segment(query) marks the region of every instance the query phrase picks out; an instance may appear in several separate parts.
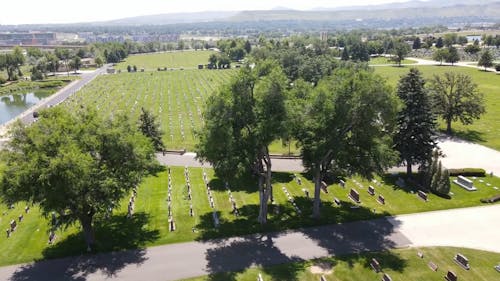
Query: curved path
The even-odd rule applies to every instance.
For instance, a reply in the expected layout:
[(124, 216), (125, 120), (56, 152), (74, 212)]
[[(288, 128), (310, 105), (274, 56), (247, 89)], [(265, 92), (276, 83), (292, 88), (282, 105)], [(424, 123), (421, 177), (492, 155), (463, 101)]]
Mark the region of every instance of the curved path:
[(192, 242), (160, 246), (145, 249), (59, 259), (0, 268), (0, 280), (37, 280), (42, 281), (73, 280), (155, 280), (162, 281), (193, 277), (218, 272), (234, 271), (259, 265), (270, 265), (336, 255), (417, 246), (448, 246), (476, 248), (500, 253), (500, 239), (498, 239), (498, 228), (493, 223), (500, 221), (500, 204), (492, 206), (450, 210), (397, 216), (380, 219), (308, 228), (284, 232), (252, 235), (204, 242)]

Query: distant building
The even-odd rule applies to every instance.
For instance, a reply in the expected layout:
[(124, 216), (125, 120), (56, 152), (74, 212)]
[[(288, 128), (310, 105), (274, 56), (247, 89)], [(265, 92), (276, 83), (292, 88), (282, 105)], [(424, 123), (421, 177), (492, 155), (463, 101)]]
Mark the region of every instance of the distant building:
[(0, 45), (50, 45), (55, 44), (56, 40), (56, 34), (51, 32), (28, 32), (24, 33), (0, 33)]

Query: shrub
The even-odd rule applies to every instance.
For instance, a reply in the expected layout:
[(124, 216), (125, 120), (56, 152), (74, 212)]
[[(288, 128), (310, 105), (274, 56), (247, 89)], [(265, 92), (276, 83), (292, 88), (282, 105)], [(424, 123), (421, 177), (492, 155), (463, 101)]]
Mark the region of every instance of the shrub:
[(497, 64), (495, 67), (496, 72), (497, 71), (500, 71), (500, 64)]
[(483, 177), (486, 175), (486, 171), (484, 169), (478, 168), (462, 168), (460, 169), (448, 169), (449, 175), (452, 176), (460, 176), (458, 175), (466, 176), (470, 176)]
[(3, 84), (7, 82), (7, 79), (1, 76), (0, 77), (0, 84)]

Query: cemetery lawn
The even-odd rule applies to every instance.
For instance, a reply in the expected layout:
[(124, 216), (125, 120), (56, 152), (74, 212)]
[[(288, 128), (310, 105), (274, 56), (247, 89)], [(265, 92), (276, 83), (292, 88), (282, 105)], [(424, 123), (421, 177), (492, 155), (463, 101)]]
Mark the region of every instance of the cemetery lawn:
[[(95, 106), (106, 115), (121, 113), (128, 114), (132, 122), (138, 122), (142, 106), (157, 116), (164, 134), (163, 139), (168, 150), (179, 150), (186, 149), (193, 152), (196, 143), (195, 130), (200, 129), (202, 122), (202, 114), (207, 99), (219, 89), (221, 85), (225, 84), (235, 72), (234, 70), (178, 70), (174, 71), (123, 73), (112, 75), (101, 75), (66, 101), (64, 105), (70, 107), (77, 108), (82, 104)], [(202, 53), (198, 52), (184, 52), (187, 53)]]
[[(486, 107), (486, 112), (479, 120), (475, 120), (472, 125), (465, 126), (458, 122), (452, 122), (452, 128), (456, 136), (469, 141), (485, 145), (494, 149), (500, 150), (500, 94), (500, 75), (490, 72), (486, 72), (476, 69), (464, 67), (452, 66), (416, 66), (423, 74), (424, 78), (432, 78), (435, 74), (440, 75), (446, 72), (455, 72), (469, 75), (478, 86), (479, 91), (483, 93)], [(405, 67), (375, 67), (375, 72), (386, 78), (391, 86), (396, 87), (400, 77), (408, 72), (411, 67), (407, 66)], [(445, 131), (445, 123), (440, 119), (440, 129)]]
[[(398, 65), (388, 58), (384, 57), (372, 57), (374, 58), (370, 58), (370, 60), (368, 63), (371, 65), (380, 65), (389, 64)], [(405, 59), (400, 63), (405, 64), (412, 64), (416, 63), (416, 61), (409, 59)]]
[[(266, 267), (259, 266), (236, 272), (218, 273), (209, 276), (205, 276), (183, 280), (187, 281), (223, 281), (227, 280), (244, 281), (250, 281), (257, 280), (259, 272), (265, 281), (271, 281), (286, 280), (315, 281), (319, 280), (322, 274), (315, 274), (310, 271), (311, 266), (324, 264), (328, 268), (333, 269), (333, 272), (323, 274), (327, 280), (348, 280), (352, 281), (381, 280), (383, 273), (390, 274), (392, 280), (418, 280), (441, 281), (449, 269), (458, 275), (458, 280), (497, 280), (499, 274), (493, 267), (500, 262), (500, 254), (491, 252), (470, 249), (446, 247), (429, 247), (427, 248), (418, 248), (400, 249), (383, 252), (373, 252), (346, 256), (332, 257)], [(464, 270), (454, 262), (453, 257), (458, 253), (462, 253), (468, 258), (471, 266), (471, 270)], [(382, 273), (375, 273), (370, 266), (370, 260), (375, 257), (382, 267)], [(428, 266), (429, 261), (434, 263), (439, 267), (435, 273)], [(423, 253), (423, 258), (418, 257), (417, 252)]]
[(123, 71), (127, 71), (127, 66), (137, 66), (138, 72), (142, 67), (147, 71), (156, 71), (158, 67), (162, 68), (167, 67), (168, 69), (175, 68), (197, 68), (199, 64), (207, 65), (210, 54), (216, 53), (213, 51), (175, 51), (173, 52), (154, 53), (131, 55), (122, 62), (116, 65), (116, 69), (120, 69)]
[[(189, 168), (192, 191), (192, 203), (187, 198), (187, 191), (183, 167), (172, 167), (172, 210), (177, 229), (173, 233), (168, 230), (168, 178), (166, 170), (157, 175), (146, 178), (139, 188), (133, 218), (126, 219), (128, 198), (124, 198), (121, 205), (110, 218), (95, 223), (97, 244), (95, 252), (104, 252), (140, 248), (164, 244), (242, 235), (253, 233), (275, 231), (325, 224), (329, 224), (377, 218), (384, 216), (481, 205), (479, 199), (498, 195), (500, 191), (492, 187), (500, 187), (500, 178), (485, 176), (483, 184), (477, 179), (474, 183), (479, 191), (469, 192), (452, 183), (452, 199), (445, 199), (429, 193), (429, 202), (424, 202), (408, 190), (395, 186), (396, 177), (390, 175), (377, 179), (377, 183), (365, 181), (358, 177), (346, 180), (346, 189), (341, 188), (338, 184), (329, 185), (329, 194), (322, 193), (322, 218), (317, 221), (311, 219), (312, 201), (305, 196), (304, 189), (313, 195), (313, 183), (304, 175), (300, 175), (303, 185), (298, 185), (292, 173), (273, 173), (275, 206), (270, 206), (268, 224), (262, 227), (257, 222), (259, 200), (255, 178), (247, 177), (228, 183), (240, 214), (237, 218), (233, 213), (228, 193), (222, 181), (213, 177), (213, 170), (206, 169), (210, 183), (216, 211), (220, 219), (221, 226), (216, 230), (205, 186), (203, 182), (201, 168)], [(48, 220), (40, 216), (38, 208), (34, 205), (9, 239), (4, 235), (10, 221), (24, 212), (25, 203), (18, 203), (13, 210), (8, 210), (4, 204), (0, 205), (0, 228), (4, 231), (0, 239), (0, 265), (5, 265), (58, 257), (85, 254), (86, 250), (82, 236), (77, 225), (56, 232), (57, 238), (55, 245), (48, 246)], [(353, 186), (360, 194), (361, 204), (359, 209), (351, 209), (352, 203), (346, 195)], [(303, 214), (296, 211), (283, 192), (283, 185), (290, 192)], [(380, 193), (385, 197), (386, 205), (380, 205), (375, 199)], [(371, 183), (375, 188), (376, 196), (370, 196), (366, 190)], [(332, 202), (336, 196), (342, 202), (340, 207)], [(189, 215), (189, 205), (193, 204), (194, 216)]]

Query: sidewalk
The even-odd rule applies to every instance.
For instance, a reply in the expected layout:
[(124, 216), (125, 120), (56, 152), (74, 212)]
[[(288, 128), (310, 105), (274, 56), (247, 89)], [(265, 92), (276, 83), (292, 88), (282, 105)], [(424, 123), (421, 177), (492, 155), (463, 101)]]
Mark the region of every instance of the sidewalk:
[(498, 228), (493, 222), (500, 222), (500, 203), (492, 206), (459, 209), (404, 215), (374, 220), (316, 227), (275, 233), (261, 234), (202, 242), (194, 242), (166, 245), (144, 249), (43, 261), (38, 263), (0, 267), (0, 280), (34, 280), (43, 281), (74, 280), (141, 280), (162, 281), (193, 277), (218, 272), (234, 271), (256, 266), (263, 266), (366, 251), (377, 251), (404, 247), (447, 246), (476, 248), (500, 253), (500, 239), (498, 239)]

